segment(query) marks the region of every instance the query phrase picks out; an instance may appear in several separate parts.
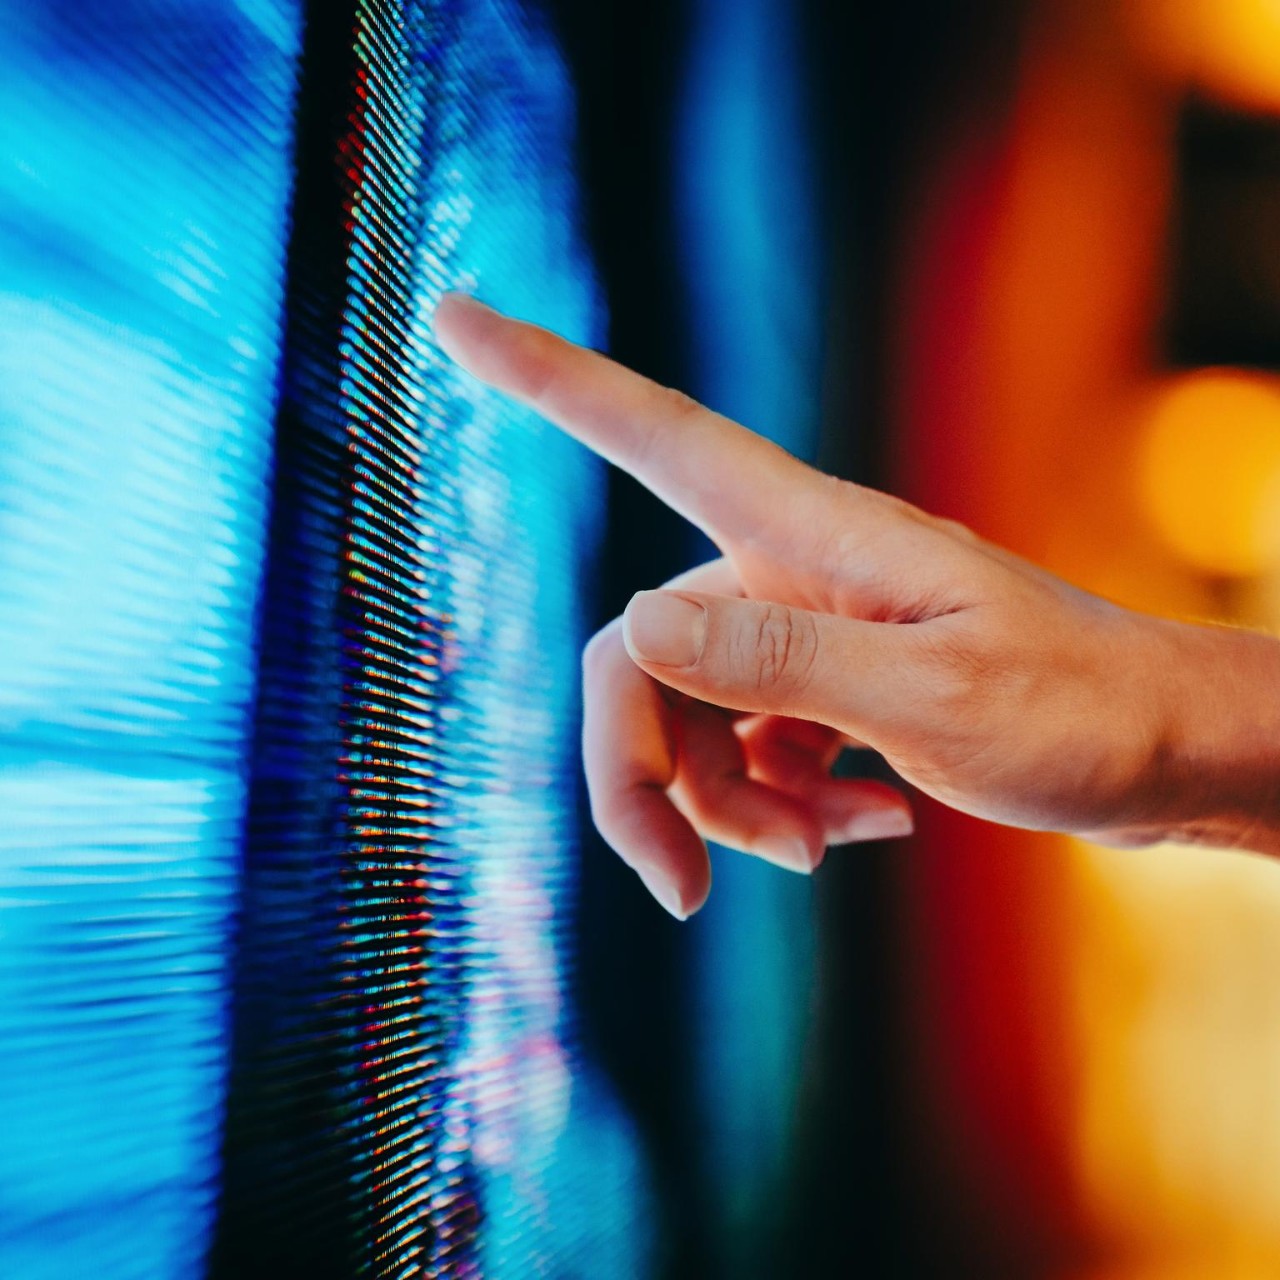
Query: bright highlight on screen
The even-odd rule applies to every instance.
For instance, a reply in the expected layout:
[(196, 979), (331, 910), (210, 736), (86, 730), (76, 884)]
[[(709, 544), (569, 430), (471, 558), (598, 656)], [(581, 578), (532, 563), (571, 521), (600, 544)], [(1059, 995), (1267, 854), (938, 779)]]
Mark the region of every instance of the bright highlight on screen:
[(254, 676), (253, 612), (260, 582), (284, 271), (290, 115), (300, 14), (283, 0), (246, 4), (29, 5), (13, 0), (0, 5), (0, 807), (0, 1275), (198, 1276), (212, 1225), (226, 1050), (228, 950), (235, 907)]
[(514, 0), (367, 0), (302, 8), (291, 0), (135, 0), (96, 5), (0, 3), (0, 806), (0, 1276), (45, 1277), (641, 1275), (646, 1256), (644, 1172), (628, 1122), (580, 1051), (568, 981), (575, 844), (580, 610), (600, 513), (599, 474), (584, 452), (446, 365), (428, 338), (431, 309), (445, 288), (464, 287), (581, 339), (599, 338), (601, 313), (576, 228), (571, 96), (558, 56), (536, 12)]

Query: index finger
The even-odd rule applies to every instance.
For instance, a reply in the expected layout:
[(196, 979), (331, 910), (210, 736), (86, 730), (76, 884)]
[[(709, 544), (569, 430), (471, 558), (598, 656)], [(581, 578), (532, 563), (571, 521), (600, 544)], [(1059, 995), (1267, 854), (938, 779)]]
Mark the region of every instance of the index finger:
[(533, 325), (511, 319), (463, 294), (449, 294), (439, 303), (434, 320), (435, 339), (448, 356), (477, 377), (529, 406), (590, 448), (637, 478), (660, 498), (719, 542), (758, 538), (775, 523), (794, 544), (796, 529), (813, 528), (815, 502), (823, 500), (826, 478), (773, 443), (671, 389), (659, 385), (601, 355)]

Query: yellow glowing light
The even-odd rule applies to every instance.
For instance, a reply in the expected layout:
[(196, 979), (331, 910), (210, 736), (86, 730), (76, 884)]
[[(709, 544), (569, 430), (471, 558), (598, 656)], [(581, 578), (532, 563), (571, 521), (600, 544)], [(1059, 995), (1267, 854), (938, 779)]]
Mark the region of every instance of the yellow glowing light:
[(1208, 370), (1180, 377), (1167, 384), (1153, 399), (1141, 444), (1140, 480), (1143, 508), (1159, 535), (1182, 559), (1203, 572), (1238, 577), (1254, 576), (1280, 564), (1280, 379), (1238, 371)]
[[(1074, 1013), (1091, 1049), (1084, 1059), (1075, 1153), (1083, 1197), (1104, 1235), (1128, 1241), (1128, 1260), (1150, 1260), (1161, 1265), (1133, 1269), (1132, 1276), (1231, 1280), (1280, 1275), (1280, 1058), (1280, 989), (1272, 979), (1280, 957), (1280, 867), (1261, 858), (1167, 846), (1118, 854), (1072, 840), (1087, 922), (1075, 969)], [(1114, 1280), (1130, 1273), (1117, 1266)], [(1185, 1269), (1174, 1263), (1199, 1259)]]
[(1280, 111), (1280, 0), (1130, 0), (1133, 29), (1138, 43), (1150, 62), (1175, 81), (1192, 83), (1211, 97), (1261, 111)]

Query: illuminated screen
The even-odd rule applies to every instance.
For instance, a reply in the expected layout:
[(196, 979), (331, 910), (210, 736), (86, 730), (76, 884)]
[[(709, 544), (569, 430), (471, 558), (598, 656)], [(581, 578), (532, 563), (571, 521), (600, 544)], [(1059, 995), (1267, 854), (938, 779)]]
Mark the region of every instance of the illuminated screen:
[(581, 450), (445, 364), (430, 341), (429, 316), (443, 289), (461, 286), (581, 339), (598, 340), (603, 317), (576, 227), (571, 92), (537, 9), (516, 0), (113, 0), (0, 0), (0, 1048), (0, 1276), (152, 1279), (185, 1276), (631, 1276), (646, 1272), (648, 1196), (634, 1133), (579, 1048), (569, 982), (576, 826), (579, 616), (603, 501), (597, 468)]

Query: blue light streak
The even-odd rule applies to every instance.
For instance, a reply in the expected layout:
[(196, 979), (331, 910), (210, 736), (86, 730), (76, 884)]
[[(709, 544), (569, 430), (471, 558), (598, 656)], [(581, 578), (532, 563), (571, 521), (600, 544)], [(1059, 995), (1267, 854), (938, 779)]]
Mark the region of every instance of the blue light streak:
[[(4, 0), (0, 17), (0, 814), (0, 1275), (36, 1280), (92, 1275), (106, 1280), (198, 1276), (211, 1223), (225, 1064), (226, 942), (235, 893), (244, 790), (242, 758), (253, 684), (253, 615), (258, 588), (283, 275), (289, 126), (298, 17), (293, 3), (40, 5)], [(220, 51), (193, 69), (190, 50)]]

